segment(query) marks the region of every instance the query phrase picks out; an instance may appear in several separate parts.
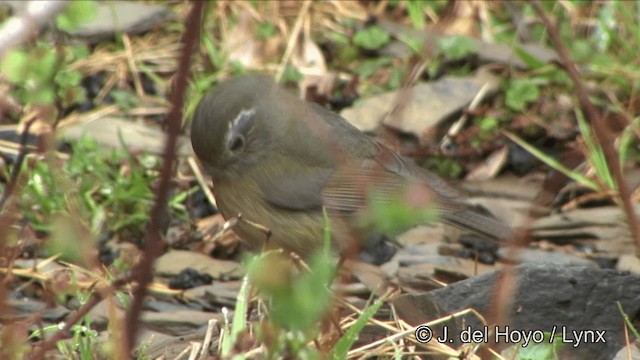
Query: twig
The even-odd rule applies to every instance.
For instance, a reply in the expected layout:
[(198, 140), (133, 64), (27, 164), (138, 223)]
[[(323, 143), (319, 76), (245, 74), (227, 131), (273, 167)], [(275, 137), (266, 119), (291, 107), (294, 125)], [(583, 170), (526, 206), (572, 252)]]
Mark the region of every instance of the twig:
[[(632, 234), (636, 240), (637, 248), (640, 249), (640, 244), (638, 237), (637, 225), (629, 191), (626, 183), (623, 179), (616, 152), (612, 145), (613, 141), (611, 132), (604, 126), (602, 119), (589, 99), (575, 66), (571, 60), (565, 47), (560, 39), (557, 31), (543, 11), (538, 2), (534, 1), (532, 5), (544, 22), (552, 40), (555, 44), (564, 67), (574, 83), (581, 106), (595, 131), (593, 131), (601, 147), (602, 147), (608, 163), (612, 166), (612, 171), (616, 180), (625, 210), (629, 220), (629, 224)], [(517, 288), (516, 267), (508, 266), (503, 269), (499, 280), (497, 281), (492, 302), (492, 313), (490, 317), (492, 324), (505, 324), (508, 310), (512, 305), (510, 302)], [(527, 221), (516, 234), (512, 246), (508, 249), (509, 253), (508, 257), (517, 257), (518, 248), (528, 245), (530, 225), (534, 218), (534, 209), (530, 209)]]
[(204, 5), (203, 1), (193, 1), (191, 10), (186, 21), (186, 31), (182, 38), (183, 47), (175, 78), (175, 85), (172, 97), (172, 106), (168, 116), (168, 121), (166, 130), (167, 134), (162, 167), (160, 173), (160, 180), (156, 195), (156, 200), (150, 215), (150, 220), (147, 227), (145, 239), (145, 250), (142, 260), (132, 271), (133, 276), (138, 285), (133, 289), (133, 298), (125, 322), (125, 334), (123, 338), (123, 349), (130, 356), (135, 343), (143, 301), (147, 291), (147, 287), (152, 280), (152, 268), (155, 261), (165, 248), (161, 238), (162, 219), (165, 217), (169, 195), (171, 188), (171, 181), (177, 159), (176, 150), (178, 135), (180, 131), (186, 91), (192, 54), (199, 41)]
[(0, 212), (1, 214), (5, 204), (13, 192), (17, 184), (19, 174), (23, 164), (25, 158), (28, 152), (28, 148), (27, 144), (29, 132), (30, 128), (33, 124), (38, 118), (37, 113), (34, 116), (28, 119), (24, 123), (24, 128), (21, 135), (20, 147), (20, 151), (14, 164), (9, 182), (8, 182), (0, 199)]
[(439, 146), (441, 151), (445, 154), (447, 152), (449, 147), (452, 143), (452, 138), (456, 136), (462, 129), (466, 124), (468, 120), (469, 116), (469, 112), (474, 111), (478, 106), (485, 98), (488, 92), (490, 87), (489, 82), (484, 83), (467, 108), (467, 109), (453, 125), (449, 129), (446, 134), (441, 141)]
[(211, 205), (217, 208), (217, 204), (214, 196), (207, 184), (207, 183), (202, 173), (199, 168), (195, 159), (193, 156), (189, 156), (187, 160), (189, 165), (206, 197), (210, 204)]
[(211, 319), (208, 321), (208, 325), (204, 340), (203, 341), (200, 355), (199, 359), (206, 359), (209, 355), (209, 351), (212, 341), (213, 335), (213, 331), (217, 328), (219, 320), (217, 319)]
[(280, 81), (285, 69), (288, 62), (294, 50), (306, 16), (311, 5), (312, 1), (308, 0), (303, 3), (293, 28), (292, 33), (284, 53), (283, 58), (276, 72), (275, 78), (278, 83)]
[(615, 138), (611, 131), (607, 128), (601, 115), (590, 100), (588, 93), (581, 80), (575, 64), (571, 59), (568, 50), (561, 39), (557, 30), (543, 10), (538, 0), (536, 0), (531, 3), (538, 14), (544, 23), (552, 41), (555, 45), (564, 69), (573, 81), (577, 97), (586, 117), (592, 126), (594, 135), (602, 149), (609, 167), (612, 172), (618, 186), (619, 194), (627, 218), (630, 231), (635, 241), (636, 247), (636, 253), (640, 256), (640, 230), (631, 198), (631, 192), (629, 187), (623, 176), (621, 166), (618, 155), (614, 147), (614, 142)]
[(126, 34), (122, 34), (122, 40), (125, 47), (125, 53), (128, 65), (130, 69), (132, 81), (133, 81), (137, 96), (141, 98), (145, 96), (144, 88), (140, 79), (139, 71), (133, 54), (133, 50), (129, 36)]
[(70, 328), (78, 322), (92, 309), (103, 300), (126, 284), (130, 282), (131, 278), (125, 277), (115, 281), (109, 286), (103, 289), (94, 291), (88, 301), (83, 305), (64, 322), (63, 328), (54, 333), (50, 338), (34, 346), (33, 352), (27, 355), (27, 359), (44, 359), (47, 351), (55, 346), (56, 343), (67, 336)]

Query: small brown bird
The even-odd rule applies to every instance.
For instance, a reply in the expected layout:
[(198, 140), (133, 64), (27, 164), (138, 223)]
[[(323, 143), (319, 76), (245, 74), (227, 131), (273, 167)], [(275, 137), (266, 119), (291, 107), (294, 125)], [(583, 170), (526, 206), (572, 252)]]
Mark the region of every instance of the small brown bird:
[[(212, 178), (218, 207), (226, 220), (241, 214), (246, 221), (240, 221), (234, 229), (239, 236), (255, 248), (264, 245), (265, 233), (249, 222), (264, 226), (271, 231), (270, 244), (306, 257), (322, 246), (324, 225), (323, 206), (329, 215), (334, 249), (340, 252), (357, 247), (366, 248), (376, 243), (375, 236), (359, 220), (370, 204), (370, 194), (374, 193), (384, 201), (406, 196), (406, 191), (424, 188), (435, 202), (441, 221), (490, 239), (503, 240), (512, 236), (512, 229), (495, 219), (479, 213), (465, 201), (465, 197), (442, 180), (359, 131), (338, 115), (315, 104), (305, 102), (281, 88), (272, 80), (264, 76), (248, 75), (231, 79), (219, 85), (199, 102), (192, 121), (191, 139), (196, 155)], [(352, 239), (362, 239), (360, 244)]]

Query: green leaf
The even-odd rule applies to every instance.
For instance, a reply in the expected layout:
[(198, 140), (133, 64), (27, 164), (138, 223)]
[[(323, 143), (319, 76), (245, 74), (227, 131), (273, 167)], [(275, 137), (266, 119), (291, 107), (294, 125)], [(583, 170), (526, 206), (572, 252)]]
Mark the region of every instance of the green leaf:
[(414, 28), (420, 30), (424, 29), (426, 23), (424, 17), (423, 7), (424, 3), (423, 1), (410, 0), (406, 4), (408, 14)]
[(497, 118), (489, 116), (478, 120), (476, 122), (481, 130), (484, 131), (492, 131), (498, 129), (499, 124), (499, 120)]
[(375, 233), (381, 233), (393, 237), (413, 226), (421, 224), (430, 224), (436, 221), (437, 217), (437, 211), (431, 202), (422, 204), (409, 204), (409, 197), (404, 198), (403, 195), (420, 195), (419, 192), (424, 191), (426, 196), (429, 196), (428, 190), (418, 186), (414, 189), (410, 186), (405, 189), (405, 193), (391, 198), (385, 194), (373, 191), (369, 195), (367, 212), (362, 215), (360, 219), (363, 227), (371, 230)]
[(359, 334), (373, 316), (377, 313), (379, 309), (384, 303), (381, 299), (377, 299), (372, 305), (367, 307), (358, 318), (356, 321), (345, 333), (338, 341), (331, 352), (331, 359), (346, 359), (348, 352), (358, 338)]
[(622, 133), (618, 142), (618, 151), (620, 155), (620, 166), (622, 167), (628, 161), (640, 161), (640, 152), (637, 146), (637, 139), (635, 129), (638, 129), (640, 126), (640, 117), (636, 117)]
[(408, 35), (406, 35), (402, 34), (398, 36), (398, 39), (404, 43), (410, 48), (412, 52), (418, 55), (422, 55), (423, 53), (424, 41), (418, 38)]
[(52, 230), (52, 234), (46, 243), (47, 248), (51, 254), (62, 254), (61, 259), (66, 259), (74, 263), (82, 263), (86, 260), (89, 260), (90, 248), (95, 244), (95, 239), (91, 239), (91, 235), (89, 230), (81, 220), (68, 215), (61, 215), (56, 217)]
[(283, 83), (290, 82), (288, 81), (294, 82), (298, 82), (302, 80), (303, 76), (297, 69), (289, 65), (287, 65), (284, 71), (281, 79)]
[(232, 321), (231, 328), (227, 328), (226, 336), (222, 337), (222, 343), (220, 346), (220, 353), (224, 359), (230, 354), (237, 340), (239, 334), (243, 332), (246, 327), (246, 323), (245, 319), (247, 318), (250, 293), (250, 288), (248, 278), (246, 275), (241, 283), (241, 287), (238, 293), (235, 309)]
[(424, 162), (420, 165), (434, 172), (439, 175), (444, 177), (453, 179), (458, 178), (462, 175), (463, 171), (463, 167), (454, 159), (447, 157), (443, 157), (431, 156), (424, 160)]
[(636, 340), (640, 340), (640, 333), (622, 307), (622, 304), (618, 301), (616, 301), (616, 305), (620, 313), (623, 317), (626, 327), (632, 332), (636, 339)]
[(256, 34), (257, 38), (261, 40), (265, 40), (269, 39), (273, 37), (277, 34), (277, 29), (275, 25), (270, 22), (266, 21), (259, 23), (256, 28)]
[(113, 96), (114, 102), (123, 109), (131, 109), (135, 107), (138, 103), (138, 99), (136, 95), (132, 93), (127, 91), (117, 90), (113, 90), (110, 95)]
[(348, 45), (349, 43), (349, 39), (346, 35), (339, 33), (335, 32), (331, 32), (328, 36), (330, 40), (337, 44), (342, 45)]
[(369, 59), (364, 61), (355, 68), (355, 72), (362, 77), (366, 78), (370, 77), (376, 73), (379, 69), (391, 64), (392, 64), (392, 60), (387, 57), (378, 57), (380, 58)]
[(52, 87), (46, 87), (45, 88), (35, 89), (31, 94), (31, 102), (35, 104), (52, 104), (55, 99), (55, 93)]
[[(215, 45), (216, 43), (210, 35), (206, 34), (203, 37), (201, 42), (206, 50), (207, 55), (209, 60), (215, 68), (222, 68), (226, 59), (221, 51), (219, 51), (217, 46)], [(207, 84), (207, 87), (211, 85)]]
[(362, 48), (369, 50), (377, 50), (379, 49), (390, 41), (390, 36), (387, 31), (378, 26), (371, 26), (358, 31), (354, 36), (353, 40), (356, 45)]
[(82, 24), (92, 20), (97, 16), (97, 6), (94, 1), (88, 1), (85, 0), (81, 1), (73, 1), (69, 2), (66, 9), (63, 13), (56, 17), (56, 26), (62, 30), (68, 32), (77, 28)]
[(552, 168), (564, 174), (573, 180), (583, 185), (596, 191), (601, 190), (599, 185), (592, 180), (578, 172), (572, 170), (566, 167), (556, 159), (546, 154), (523, 140), (517, 136), (508, 132), (504, 134), (518, 145)]
[(615, 2), (611, 2), (607, 3), (603, 3), (603, 5), (598, 13), (598, 20), (594, 30), (593, 37), (596, 41), (597, 46), (600, 51), (604, 51), (608, 49), (617, 36), (617, 27), (618, 19), (616, 19), (615, 10)]
[(75, 86), (79, 85), (81, 82), (83, 77), (81, 73), (77, 71), (61, 71), (54, 75), (54, 80), (56, 84), (63, 88)]
[(578, 124), (583, 138), (587, 147), (587, 158), (592, 167), (594, 168), (599, 179), (611, 190), (617, 190), (617, 184), (615, 181), (611, 172), (602, 148), (598, 142), (591, 133), (591, 127), (586, 121), (582, 112), (578, 110), (576, 111)]
[(2, 62), (2, 73), (6, 75), (8, 80), (14, 83), (19, 84), (23, 81), (27, 71), (28, 67), (28, 55), (24, 51), (18, 50), (10, 50), (5, 56)]
[(551, 340), (551, 333), (545, 332), (544, 335), (543, 340), (535, 343), (531, 342), (526, 346), (522, 346), (522, 343), (517, 344), (507, 350), (506, 354), (507, 354), (506, 358), (518, 359), (519, 360), (555, 360), (560, 359), (557, 352), (566, 345), (561, 341), (563, 336), (557, 335)]
[(476, 45), (472, 39), (464, 36), (448, 36), (441, 38), (438, 42), (438, 46), (439, 52), (447, 58), (454, 59), (459, 59), (464, 57), (475, 52), (476, 50)]
[(539, 85), (532, 80), (526, 79), (518, 79), (510, 82), (505, 94), (505, 102), (508, 107), (515, 111), (522, 111), (528, 104), (537, 100), (540, 95)]
[(83, 45), (77, 45), (70, 48), (71, 55), (71, 59), (66, 59), (70, 61), (73, 60), (77, 60), (86, 59), (90, 56), (90, 52), (87, 46)]
[(39, 83), (46, 83), (50, 81), (53, 77), (57, 71), (58, 65), (58, 57), (55, 51), (49, 47), (38, 49), (39, 60), (32, 62), (31, 70), (32, 70), (36, 78)]
[(278, 251), (271, 251), (258, 256), (247, 266), (247, 272), (252, 282), (264, 297), (270, 300), (270, 309), (271, 321), (279, 328), (307, 333), (317, 331), (316, 326), (328, 310), (331, 303), (331, 294), (328, 288), (334, 277), (335, 271), (335, 264), (330, 255), (322, 251), (318, 251), (309, 262), (309, 269), (301, 272), (294, 267), (289, 257)]
[(521, 60), (531, 69), (538, 69), (543, 67), (547, 65), (547, 63), (540, 60), (538, 58), (531, 54), (523, 48), (517, 45), (514, 50)]
[(406, 69), (402, 67), (398, 67), (391, 70), (390, 74), (389, 79), (386, 85), (386, 88), (391, 89), (396, 89), (400, 88), (406, 76)]

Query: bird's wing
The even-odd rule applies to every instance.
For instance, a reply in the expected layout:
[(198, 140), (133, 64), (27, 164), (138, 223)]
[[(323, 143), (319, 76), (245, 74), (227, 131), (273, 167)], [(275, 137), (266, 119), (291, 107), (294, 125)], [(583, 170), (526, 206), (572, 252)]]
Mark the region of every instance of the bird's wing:
[[(375, 191), (376, 198), (389, 201), (397, 200), (412, 182), (426, 186), (434, 197), (442, 221), (491, 239), (506, 239), (512, 235), (512, 229), (495, 219), (480, 213), (464, 200), (465, 196), (438, 177), (423, 169), (362, 133), (336, 114), (312, 103), (309, 112), (300, 126), (309, 126), (316, 137), (307, 140), (316, 144), (307, 148), (284, 149), (282, 153), (294, 157), (292, 164), (299, 163), (297, 167), (279, 176), (262, 179), (259, 183), (266, 200), (278, 207), (294, 211), (320, 210), (323, 206), (329, 211), (336, 211), (347, 216), (363, 210), (367, 205), (371, 192)], [(329, 151), (325, 153), (313, 152), (318, 146)]]
[(290, 171), (280, 176), (260, 179), (258, 180), (258, 184), (266, 201), (279, 208), (294, 211), (298, 211), (321, 210), (323, 204), (322, 189), (333, 170), (317, 168), (315, 169), (309, 169), (306, 174), (301, 174), (294, 171)]
[(442, 221), (464, 230), (470, 231), (489, 239), (496, 240), (504, 240), (512, 238), (514, 234), (513, 229), (495, 218), (484, 214), (467, 202), (464, 195), (453, 188), (440, 178), (423, 169), (406, 159), (401, 157), (380, 144), (379, 151), (374, 157), (382, 167), (408, 181), (414, 180), (426, 185), (431, 190), (437, 201), (437, 206)]
[[(266, 176), (258, 176), (257, 181), (265, 199), (270, 203), (280, 208), (295, 211), (321, 210), (324, 205), (329, 211), (339, 208), (348, 212), (358, 210), (365, 198), (361, 192), (351, 192), (356, 185), (346, 177), (343, 169), (356, 169), (347, 173), (358, 175), (361, 164), (351, 162), (375, 153), (375, 143), (368, 137), (352, 126), (338, 115), (315, 104), (306, 104), (303, 108), (291, 110), (291, 114), (282, 114), (282, 116), (298, 116), (296, 120), (287, 122), (288, 127), (282, 136), (298, 137), (300, 141), (282, 141), (271, 145), (273, 149), (269, 156), (279, 158), (270, 160), (276, 163), (287, 163), (290, 169), (275, 169)], [(336, 201), (327, 202), (323, 192), (327, 183), (343, 182), (342, 186), (332, 188), (342, 190), (331, 199)]]

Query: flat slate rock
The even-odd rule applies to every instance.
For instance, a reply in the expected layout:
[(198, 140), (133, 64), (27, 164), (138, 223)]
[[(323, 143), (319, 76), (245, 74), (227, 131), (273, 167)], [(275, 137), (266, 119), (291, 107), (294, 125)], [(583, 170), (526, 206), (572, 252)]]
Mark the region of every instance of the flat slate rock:
[[(640, 276), (618, 271), (578, 266), (562, 266), (546, 264), (526, 264), (515, 267), (518, 287), (506, 313), (511, 330), (551, 332), (561, 335), (564, 328), (566, 342), (559, 352), (559, 359), (611, 359), (625, 344), (624, 321), (617, 304), (621, 305), (624, 312), (632, 321), (637, 321), (640, 311)], [(414, 326), (468, 308), (474, 308), (486, 317), (492, 309), (491, 302), (495, 295), (496, 282), (503, 275), (502, 270), (455, 283), (443, 288), (421, 294), (408, 294), (397, 297), (393, 302), (399, 317)], [(456, 336), (462, 328), (482, 329), (482, 325), (475, 316), (465, 316), (449, 323), (449, 339), (454, 339), (453, 344), (460, 344)], [(492, 348), (502, 349), (512, 345), (502, 338)], [(576, 344), (576, 337), (572, 332), (591, 337), (580, 344)], [(498, 329), (504, 332), (505, 328), (502, 324)]]
[[(422, 138), (425, 132), (436, 126), (446, 119), (459, 112), (471, 102), (485, 84), (489, 86), (489, 93), (495, 93), (498, 89), (498, 80), (487, 72), (479, 72), (471, 77), (458, 77), (446, 76), (435, 82), (421, 83), (409, 89), (402, 89), (377, 95), (363, 100), (355, 106), (342, 111), (341, 115), (353, 125), (362, 131), (369, 132), (375, 130), (381, 123), (396, 130)], [(399, 116), (393, 115), (395, 111), (401, 111)]]
[[(146, 329), (143, 329), (142, 333), (139, 335), (138, 348), (144, 348), (144, 355), (151, 359), (173, 359), (186, 358), (179, 356), (184, 356), (183, 351), (188, 348), (191, 348), (194, 343), (202, 343), (206, 335), (206, 331), (201, 329), (183, 336), (172, 336)], [(216, 345), (219, 339), (218, 333), (214, 330), (212, 343)], [(215, 349), (207, 349), (203, 352), (213, 357)]]
[[(473, 37), (461, 36), (474, 44), (474, 53), (476, 53), (481, 63), (502, 63), (522, 69), (528, 68), (527, 64), (523, 62), (514, 50), (509, 46), (502, 44), (486, 42)], [(442, 39), (452, 38), (452, 35), (445, 35), (429, 29), (416, 30), (390, 21), (383, 20), (378, 24), (397, 39), (409, 38), (417, 40), (428, 45), (433, 45)], [(519, 44), (519, 47), (542, 62), (551, 62), (558, 61), (559, 57), (554, 50), (532, 43), (528, 44)], [(403, 55), (404, 56), (411, 54), (412, 50), (404, 42), (400, 41), (401, 44), (395, 44), (391, 52), (397, 56)]]
[(113, 38), (119, 32), (130, 34), (138, 34), (146, 32), (163, 23), (175, 17), (173, 13), (169, 8), (159, 5), (138, 2), (126, 1), (110, 1), (106, 2), (95, 2), (96, 6), (96, 16), (92, 19), (82, 24), (77, 28), (69, 32), (72, 36), (80, 38), (92, 43), (96, 43)]
[[(547, 216), (536, 220), (532, 225), (532, 229), (537, 230), (564, 230), (573, 229), (579, 227), (596, 226), (600, 226), (608, 228), (615, 228), (626, 222), (626, 217), (621, 208), (616, 206), (602, 206), (600, 207), (568, 210), (564, 212)], [(635, 206), (636, 214), (640, 210), (640, 206)]]
[[(138, 34), (148, 31), (168, 20), (175, 18), (175, 14), (168, 8), (164, 6), (132, 1), (95, 1), (95, 16), (91, 19), (84, 22), (77, 28), (69, 32), (70, 35), (87, 41), (93, 44), (113, 38), (117, 33)], [(0, 2), (0, 6), (4, 6), (10, 8), (14, 13), (19, 15), (24, 13), (29, 2), (21, 0), (5, 0)]]
[[(537, 239), (544, 239), (558, 243), (580, 243), (592, 247), (597, 252), (604, 255), (617, 256), (630, 253), (635, 253), (635, 245), (626, 222), (626, 215), (619, 207), (611, 206), (604, 206), (594, 208), (574, 209), (536, 219), (531, 225), (532, 236)], [(635, 207), (636, 214), (640, 213), (640, 204)]]
[(191, 268), (203, 273), (208, 274), (215, 279), (236, 279), (242, 276), (243, 271), (240, 263), (233, 261), (216, 259), (198, 252), (183, 250), (173, 250), (167, 252), (157, 259), (154, 270), (155, 274), (163, 276), (175, 276), (187, 268)]
[(205, 285), (186, 290), (183, 296), (187, 299), (223, 306), (234, 307), (236, 303), (241, 284), (241, 281), (226, 281), (222, 282), (215, 282), (210, 285)]
[(0, 320), (5, 321), (9, 321), (24, 320), (37, 314), (43, 320), (50, 323), (56, 323), (64, 320), (64, 318), (72, 311), (60, 305), (48, 306), (45, 302), (30, 298), (25, 297), (18, 299), (9, 299), (5, 304), (11, 311), (6, 311), (0, 314)]
[(222, 320), (222, 314), (209, 312), (184, 310), (175, 310), (177, 311), (160, 312), (144, 311), (141, 316), (141, 322), (146, 329), (165, 334), (175, 336), (187, 335), (207, 327), (209, 320), (215, 319)]
[[(78, 140), (84, 137), (89, 137), (105, 147), (120, 149), (124, 148), (133, 151), (143, 151), (151, 154), (160, 155), (164, 152), (166, 134), (159, 129), (141, 124), (122, 118), (108, 116), (88, 121), (83, 121), (64, 128), (59, 129), (59, 136), (65, 139), (74, 140)], [(177, 151), (179, 155), (185, 156), (192, 155), (193, 152), (190, 141), (185, 137), (181, 136), (178, 140)]]

